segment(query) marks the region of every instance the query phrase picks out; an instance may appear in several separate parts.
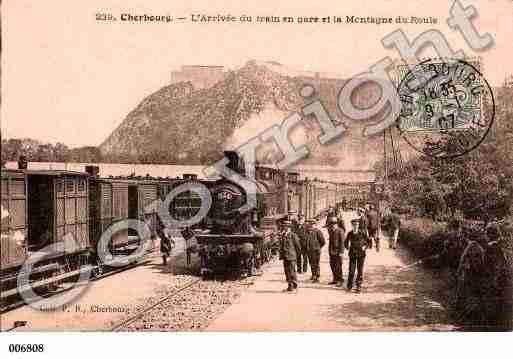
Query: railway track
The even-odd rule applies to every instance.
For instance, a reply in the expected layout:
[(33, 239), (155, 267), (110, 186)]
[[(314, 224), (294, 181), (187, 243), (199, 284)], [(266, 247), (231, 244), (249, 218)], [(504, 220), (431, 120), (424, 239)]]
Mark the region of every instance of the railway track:
[[(127, 313), (127, 317), (121, 319), (107, 328), (108, 331), (195, 331), (204, 329), (229, 306), (237, 300), (243, 290), (254, 284), (256, 277), (239, 278), (235, 279), (233, 277), (219, 274), (208, 280), (198, 277), (189, 275), (187, 279), (176, 287), (157, 296), (150, 295), (146, 300), (152, 304), (143, 305), (135, 313)], [(270, 265), (267, 263), (260, 269), (264, 270)]]
[(109, 331), (115, 332), (127, 327), (145, 315), (172, 298), (173, 297), (186, 290), (203, 281), (202, 278), (198, 278), (191, 280), (186, 284), (160, 299), (155, 303), (144, 308), (135, 314), (125, 319), (111, 327)]

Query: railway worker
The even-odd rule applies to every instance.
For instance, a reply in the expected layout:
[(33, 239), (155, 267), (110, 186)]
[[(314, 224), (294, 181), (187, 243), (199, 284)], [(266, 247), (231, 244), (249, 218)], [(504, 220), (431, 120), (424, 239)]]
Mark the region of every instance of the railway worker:
[[(358, 212), (359, 220), (359, 230), (361, 231), (368, 236), (368, 221), (365, 208), (361, 207), (359, 207), (357, 211)], [(371, 247), (369, 248), (372, 248), (372, 244), (371, 242)]]
[(334, 208), (331, 206), (330, 206), (327, 211), (326, 223), (325, 226), (328, 227), (329, 218), (333, 217), (337, 217), (337, 215)]
[(352, 230), (347, 235), (344, 244), (345, 248), (349, 250), (349, 261), (350, 259), (347, 287), (348, 290), (352, 290), (355, 271), (357, 272), (356, 281), (356, 291), (360, 293), (363, 280), (364, 265), (366, 254), (366, 250), (370, 245), (369, 237), (359, 228), (360, 224), (360, 220), (356, 218), (351, 220)]
[(186, 261), (187, 265), (191, 265), (191, 254), (197, 250), (197, 247), (195, 237), (195, 233), (193, 229), (189, 226), (186, 226), (181, 232), (182, 235), (185, 241), (186, 247)]
[(369, 205), (369, 210), (367, 213), (367, 229), (369, 238), (371, 243), (374, 242), (377, 253), (380, 249), (380, 245), (379, 230), (378, 232), (380, 222), (379, 215), (377, 211), (373, 205)]
[(289, 211), (288, 214), (288, 220), (291, 221), (292, 225), (291, 230), (294, 232), (296, 232), (298, 226), (298, 222), (296, 214), (297, 213), (293, 211)]
[(329, 284), (334, 284), (338, 287), (343, 287), (343, 282), (342, 259), (344, 248), (344, 238), (345, 232), (337, 226), (338, 218), (333, 216), (327, 218), (328, 225), (329, 247), (329, 251), (330, 265), (333, 277), (333, 280)]
[(298, 236), (291, 230), (292, 222), (288, 220), (283, 221), (284, 230), (280, 243), (280, 259), (283, 260), (284, 269), (286, 280), (288, 284), (288, 288), (284, 290), (290, 292), (297, 290), (298, 286), (297, 282), (296, 267), (297, 255), (301, 249), (300, 242)]
[(294, 233), (298, 236), (299, 240), (300, 240), (301, 250), (298, 254), (297, 261), (297, 272), (301, 274), (302, 273), (306, 273), (308, 269), (308, 255), (306, 247), (307, 246), (306, 239), (306, 231), (305, 226), (304, 215), (300, 214), (298, 218), (298, 225)]
[(320, 273), (320, 257), (322, 248), (325, 244), (325, 239), (323, 234), (321, 230), (315, 227), (316, 221), (313, 219), (308, 219), (305, 226), (306, 242), (306, 249), (309, 258), (311, 270), (312, 275), (310, 279), (315, 283), (319, 283)]

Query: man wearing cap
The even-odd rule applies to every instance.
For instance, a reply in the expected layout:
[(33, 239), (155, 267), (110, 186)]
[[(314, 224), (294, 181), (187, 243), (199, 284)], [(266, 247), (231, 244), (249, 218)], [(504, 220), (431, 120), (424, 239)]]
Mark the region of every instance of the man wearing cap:
[(357, 271), (356, 285), (356, 289), (359, 293), (363, 280), (363, 273), (367, 247), (370, 247), (369, 239), (366, 233), (362, 232), (359, 227), (360, 225), (360, 220), (356, 218), (351, 220), (352, 230), (347, 235), (344, 244), (345, 248), (349, 250), (349, 261), (350, 259), (347, 287), (348, 291), (352, 289), (355, 271)]
[[(359, 230), (363, 233), (368, 236), (368, 221), (366, 213), (366, 211), (364, 208), (360, 207), (359, 209), (358, 207), (359, 223)], [(371, 243), (369, 248), (372, 248), (372, 243)]]
[(334, 217), (336, 217), (336, 213), (334, 208), (331, 206), (330, 206), (327, 211), (326, 224), (324, 225), (328, 226), (329, 218)]
[(288, 284), (288, 288), (284, 290), (290, 292), (296, 290), (298, 286), (297, 281), (296, 269), (298, 252), (300, 252), (301, 248), (298, 236), (291, 231), (292, 222), (288, 220), (283, 221), (284, 231), (282, 234), (280, 245), (280, 259), (283, 260), (284, 269), (286, 280)]
[(343, 284), (342, 259), (343, 252), (344, 248), (343, 244), (344, 238), (344, 231), (337, 227), (337, 217), (328, 217), (327, 224), (328, 222), (329, 247), (329, 251), (330, 265), (332, 272), (333, 276), (333, 280), (328, 284), (336, 284), (337, 287), (341, 287)]
[(316, 283), (320, 282), (319, 281), (320, 275), (320, 260), (321, 250), (325, 243), (325, 239), (322, 231), (314, 226), (316, 222), (314, 219), (308, 219), (306, 222), (305, 234), (306, 240), (306, 249), (308, 253), (308, 257), (310, 262), (311, 272), (312, 273), (311, 280)]
[(289, 211), (288, 214), (288, 220), (291, 221), (292, 225), (291, 229), (294, 233), (296, 231), (298, 226), (298, 222), (297, 218), (296, 213), (295, 211)]
[(298, 236), (299, 240), (300, 240), (301, 250), (298, 254), (297, 263), (297, 273), (306, 273), (308, 269), (308, 256), (306, 247), (307, 245), (306, 232), (304, 220), (304, 215), (300, 214), (298, 217), (298, 224), (294, 231), (293, 228), (294, 233)]

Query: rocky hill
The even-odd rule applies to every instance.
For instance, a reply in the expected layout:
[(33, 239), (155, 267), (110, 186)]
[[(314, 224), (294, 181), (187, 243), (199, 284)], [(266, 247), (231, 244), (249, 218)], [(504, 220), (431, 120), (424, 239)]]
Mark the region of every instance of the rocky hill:
[[(350, 129), (344, 137), (322, 147), (317, 140), (320, 130), (314, 119), (305, 120), (305, 125), (291, 138), (294, 144), (308, 143), (311, 154), (303, 163), (308, 164), (342, 166), (354, 169), (370, 169), (383, 150), (379, 138), (373, 139), (362, 138), (361, 133), (364, 123), (353, 123), (342, 118), (336, 107), (337, 94), (344, 81), (335, 79), (322, 79), (302, 76), (292, 77), (273, 70), (271, 66), (251, 61), (238, 70), (228, 73), (225, 79), (208, 88), (196, 90), (190, 82), (180, 82), (163, 88), (145, 98), (124, 120), (100, 147), (103, 156), (115, 161), (127, 160), (145, 163), (206, 164), (219, 158), (224, 149), (234, 148), (274, 124), (278, 124), (290, 114), (301, 109), (304, 100), (299, 94), (299, 90), (304, 83), (314, 83), (333, 118), (350, 125)], [(262, 152), (262, 159), (267, 160), (280, 159), (276, 146), (271, 143)], [(379, 90), (361, 91), (360, 102), (373, 103), (379, 98)]]
[(289, 112), (299, 107), (301, 100), (298, 94), (296, 82), (269, 71), (265, 67), (250, 63), (237, 71), (229, 73), (224, 80), (207, 89), (195, 90), (191, 83), (183, 82), (164, 87), (146, 98), (128, 115), (117, 129), (99, 146), (103, 154), (137, 157), (140, 161), (178, 163), (202, 163), (219, 157), (222, 152), (224, 141), (252, 115), (261, 112), (267, 104), (271, 103), (281, 110)]

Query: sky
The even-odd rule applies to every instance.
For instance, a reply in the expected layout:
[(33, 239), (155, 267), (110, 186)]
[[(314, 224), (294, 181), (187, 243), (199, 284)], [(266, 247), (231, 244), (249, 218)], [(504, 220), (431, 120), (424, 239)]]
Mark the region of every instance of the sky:
[[(431, 28), (444, 32), (453, 49), (463, 49), (468, 56), (480, 55), (484, 65), (484, 74), (492, 86), (500, 84), (507, 73), (513, 73), (513, 0), (461, 1), (466, 6), (473, 4), (479, 12), (473, 22), (480, 33), (490, 33), (494, 39), (494, 46), (480, 53), (473, 53), (459, 33), (449, 28), (446, 22), (452, 1), (443, 0), (417, 1), (392, 0), (343, 2), (337, 1), (310, 2), (293, 0), (261, 1), (245, 4), (239, 1), (153, 0), (90, 0), (85, 2), (46, 0), (8, 0), (2, 2), (2, 90), (1, 126), (3, 138), (27, 137), (50, 143), (61, 142), (69, 146), (99, 145), (123, 120), (128, 113), (144, 98), (169, 83), (171, 71), (179, 69), (183, 64), (221, 65), (231, 68), (238, 68), (251, 59), (262, 61), (273, 60), (297, 69), (337, 73), (347, 77), (360, 73), (385, 56), (399, 58), (396, 51), (382, 47), (380, 39), (400, 27), (410, 39)], [(423, 25), (327, 24), (192, 23), (190, 14), (223, 15), (251, 15), (255, 21), (257, 16), (398, 16), (436, 17), (440, 23)], [(108, 12), (119, 18), (121, 13), (182, 16), (188, 18), (180, 23), (108, 23), (95, 20), (95, 13)], [(424, 54), (430, 57), (429, 48)]]

